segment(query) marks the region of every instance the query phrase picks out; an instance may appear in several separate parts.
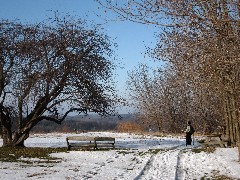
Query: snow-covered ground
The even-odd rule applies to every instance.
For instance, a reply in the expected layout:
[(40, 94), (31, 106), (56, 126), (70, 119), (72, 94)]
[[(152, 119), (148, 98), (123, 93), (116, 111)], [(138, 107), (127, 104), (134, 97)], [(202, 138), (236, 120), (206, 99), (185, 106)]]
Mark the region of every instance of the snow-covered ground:
[[(197, 153), (191, 151), (199, 146), (195, 141), (195, 145), (186, 147), (184, 137), (160, 137), (136, 135), (125, 133), (120, 133), (100, 132), (98, 133), (84, 133), (85, 136), (110, 136), (116, 138), (116, 149), (107, 151), (69, 151), (66, 153), (55, 153), (50, 155), (54, 157), (61, 158), (59, 163), (32, 163), (34, 164), (0, 162), (0, 179), (9, 180), (39, 179), (74, 180), (86, 180), (86, 179), (101, 180), (170, 180), (210, 179), (217, 176), (224, 175), (233, 179), (240, 179), (240, 164), (238, 160), (238, 155), (237, 148), (217, 148), (214, 153), (201, 152)], [(40, 134), (32, 135), (26, 140), (25, 145), (29, 147), (66, 147), (66, 136), (76, 136), (76, 134), (54, 134)], [(0, 138), (0, 145), (2, 145), (2, 141)], [(32, 161), (38, 162), (34, 159), (30, 159)], [(77, 134), (80, 136), (83, 134)]]

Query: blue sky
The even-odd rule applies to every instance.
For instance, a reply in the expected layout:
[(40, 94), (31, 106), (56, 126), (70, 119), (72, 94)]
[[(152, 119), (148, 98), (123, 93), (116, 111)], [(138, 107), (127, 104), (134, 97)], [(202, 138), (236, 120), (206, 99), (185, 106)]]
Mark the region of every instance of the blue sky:
[[(61, 13), (68, 13), (74, 16), (80, 17), (89, 21), (93, 21), (93, 23), (99, 24), (103, 23), (105, 18), (109, 19), (113, 19), (113, 13), (108, 11), (105, 13), (103, 8), (94, 0), (0, 0), (0, 18), (13, 20), (18, 18), (21, 22), (28, 23), (32, 23), (40, 21), (52, 16), (54, 11), (57, 11)], [(156, 40), (154, 36), (154, 32), (156, 32), (157, 28), (151, 25), (144, 25), (131, 22), (115, 21), (104, 23), (103, 27), (108, 35), (113, 38), (118, 45), (118, 49), (114, 49), (120, 60), (121, 66), (124, 68), (119, 68), (116, 73), (119, 75), (116, 77), (117, 85), (117, 89), (127, 97), (126, 88), (127, 72), (132, 70), (140, 63), (146, 63), (153, 67), (161, 65), (159, 63), (155, 62), (144, 56), (144, 52), (146, 51), (146, 47), (154, 47)], [(98, 13), (101, 17), (97, 16)]]

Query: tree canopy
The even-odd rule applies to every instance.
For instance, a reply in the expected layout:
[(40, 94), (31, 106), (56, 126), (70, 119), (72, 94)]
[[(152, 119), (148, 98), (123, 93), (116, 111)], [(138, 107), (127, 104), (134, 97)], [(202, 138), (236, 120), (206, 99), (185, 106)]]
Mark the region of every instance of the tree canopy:
[(89, 28), (84, 21), (68, 17), (60, 18), (56, 17), (37, 24), (23, 24), (19, 22), (14, 22), (6, 20), (1, 20), (0, 25), (0, 111), (0, 125), (4, 146), (23, 145), (24, 140), (27, 138), (30, 131), (36, 124), (43, 120), (53, 121), (60, 124), (70, 112), (75, 112), (83, 113), (94, 112), (102, 115), (113, 113), (117, 100), (114, 91), (114, 86), (112, 77), (115, 69), (114, 61), (113, 44), (109, 37), (103, 33), (99, 26)]

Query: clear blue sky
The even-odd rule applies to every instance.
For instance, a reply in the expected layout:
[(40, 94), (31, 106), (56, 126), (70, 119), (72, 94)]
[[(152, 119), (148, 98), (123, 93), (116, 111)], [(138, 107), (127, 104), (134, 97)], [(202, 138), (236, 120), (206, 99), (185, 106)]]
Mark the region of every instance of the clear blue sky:
[[(103, 8), (94, 0), (0, 0), (0, 19), (9, 19), (11, 20), (18, 19), (22, 22), (27, 23), (32, 23), (44, 20), (52, 16), (54, 11), (58, 11), (61, 13), (68, 13), (74, 16), (75, 15), (78, 17), (92, 21), (97, 24), (102, 23), (104, 18), (111, 19), (113, 18), (113, 14), (108, 11), (105, 13)], [(118, 68), (117, 73), (116, 81), (118, 81), (117, 88), (122, 94), (125, 94), (126, 88), (127, 72), (132, 70), (140, 63), (146, 63), (153, 67), (161, 64), (153, 61), (148, 57), (144, 57), (144, 53), (146, 50), (146, 46), (154, 47), (155, 43), (154, 32), (158, 31), (154, 26), (138, 24), (131, 22), (114, 21), (116, 22), (107, 22), (103, 26), (107, 33), (110, 37), (115, 38), (114, 42), (118, 43), (118, 47), (115, 51), (119, 58), (122, 65), (123, 69)], [(97, 16), (98, 13), (101, 17)]]

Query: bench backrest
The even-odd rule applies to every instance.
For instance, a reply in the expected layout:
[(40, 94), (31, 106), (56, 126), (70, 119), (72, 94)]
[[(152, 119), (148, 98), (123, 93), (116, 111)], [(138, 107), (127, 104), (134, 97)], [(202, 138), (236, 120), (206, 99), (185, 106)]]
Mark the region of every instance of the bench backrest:
[(94, 141), (94, 137), (84, 136), (69, 136), (71, 137), (67, 137), (66, 140), (68, 141), (69, 140), (82, 141)]
[(229, 136), (224, 134), (222, 134), (221, 137), (222, 141), (227, 142), (229, 141)]
[(97, 141), (111, 141), (115, 142), (115, 138), (109, 137), (95, 137), (94, 140)]

